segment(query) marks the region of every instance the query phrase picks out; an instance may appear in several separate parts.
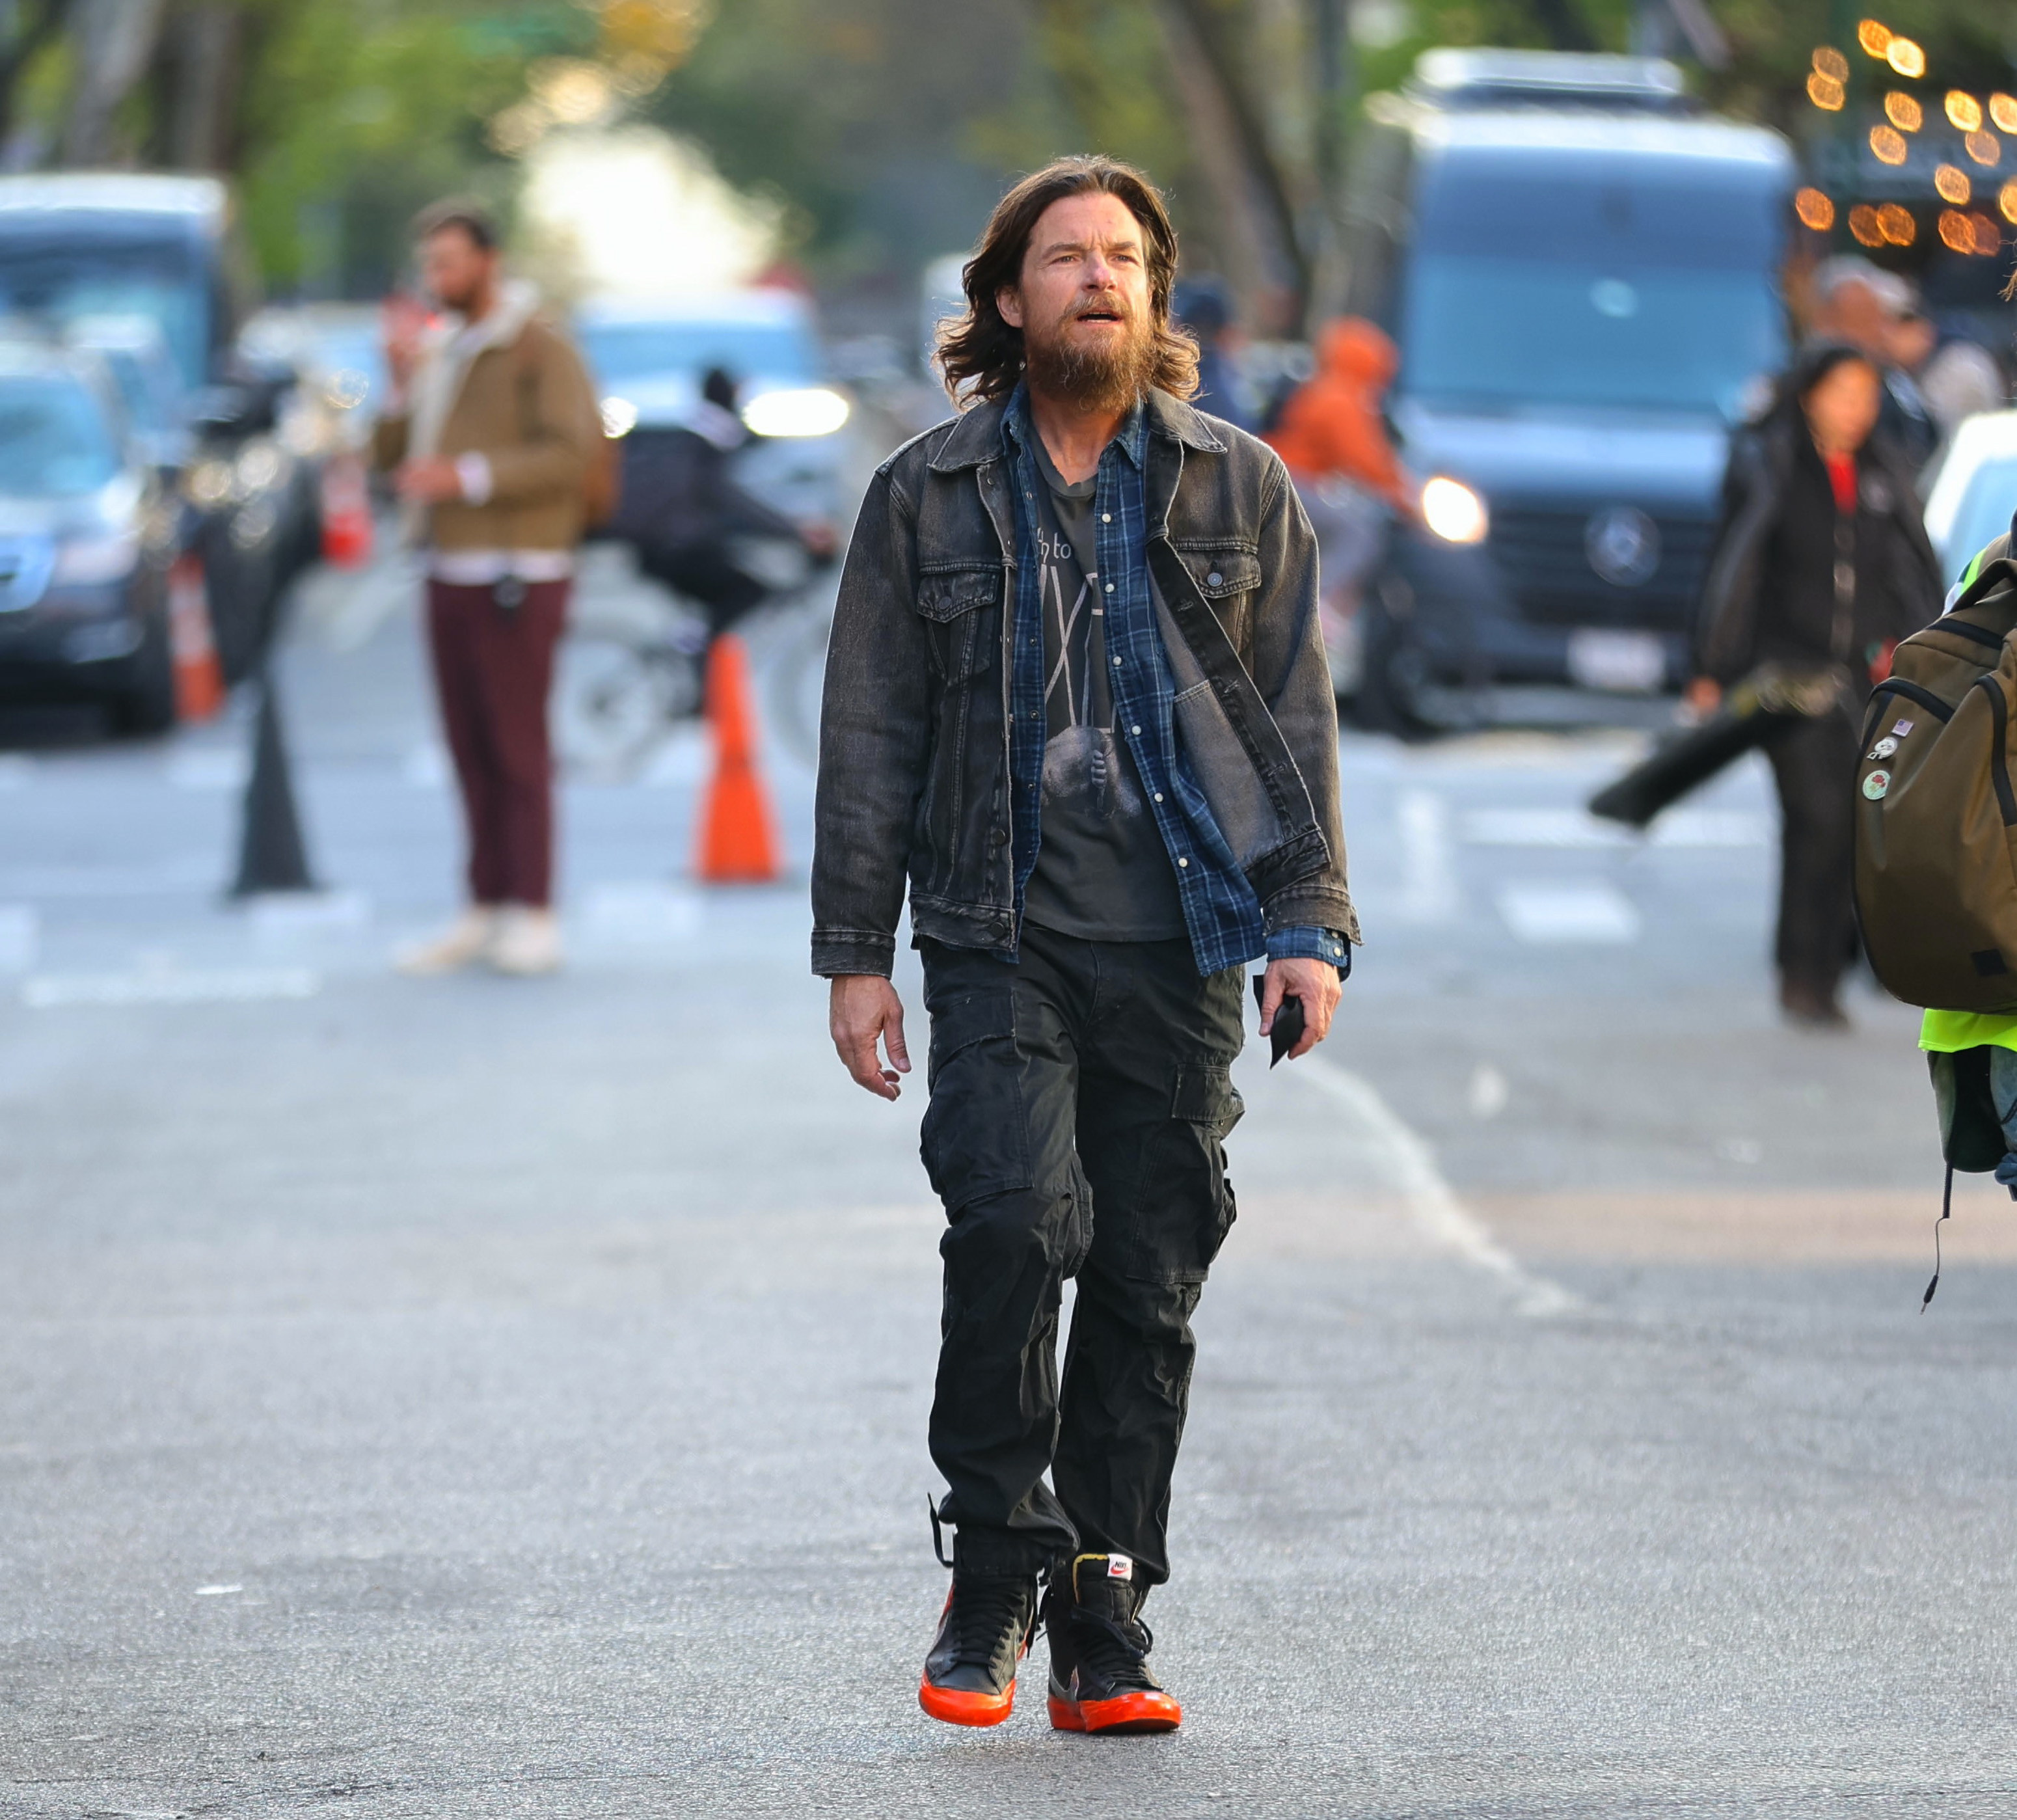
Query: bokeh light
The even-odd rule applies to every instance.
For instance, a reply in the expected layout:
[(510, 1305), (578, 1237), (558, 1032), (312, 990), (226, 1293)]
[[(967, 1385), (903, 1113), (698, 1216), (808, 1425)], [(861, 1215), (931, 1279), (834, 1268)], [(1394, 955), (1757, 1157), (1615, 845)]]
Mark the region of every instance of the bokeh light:
[(1975, 230), (1974, 254), (1977, 256), (1995, 256), (2002, 248), (2002, 235), (1993, 218), (1982, 211), (1970, 211), (1968, 219)]
[(1871, 128), (1868, 141), (1873, 155), (1881, 162), (1889, 165), (1902, 164), (1907, 158), (1908, 148), (1903, 135), (1889, 126), (1880, 125)]
[(2000, 161), (2001, 145), (1994, 135), (1986, 131), (1976, 131), (1968, 133), (1964, 142), (1968, 156), (1976, 163), (1991, 167)]
[(1886, 94), (1884, 104), (1886, 117), (1893, 125), (1903, 132), (1915, 132), (1921, 128), (1924, 117), (1921, 103), (1914, 97), (1902, 92), (1893, 90)]
[(1805, 227), (1817, 232), (1826, 232), (1834, 226), (1836, 212), (1834, 203), (1825, 193), (1811, 186), (1799, 190), (1794, 200), (1796, 215)]
[(2003, 92), (1991, 94), (1988, 100), (1989, 117), (1995, 127), (2005, 132), (2017, 132), (2017, 99)]
[(2017, 225), (2017, 178), (2014, 178), (2003, 183), (1998, 196), (1998, 207), (2006, 220)]
[(1983, 126), (1983, 114), (1980, 103), (1971, 95), (1957, 90), (1948, 92), (1944, 98), (1944, 110), (1947, 119), (1955, 128), (1965, 132), (1977, 131)]
[(1908, 79), (1918, 79), (1925, 74), (1926, 63), (1924, 50), (1913, 40), (1893, 35), (1886, 48), (1885, 59), (1896, 74)]
[(1943, 200), (1957, 205), (1965, 205), (1972, 200), (1972, 182), (1968, 175), (1954, 164), (1942, 164), (1936, 169), (1934, 179), (1935, 189)]
[(1848, 59), (1839, 51), (1831, 46), (1816, 48), (1812, 55), (1812, 66), (1815, 70), (1839, 82), (1846, 82), (1850, 74)]
[(1858, 42), (1861, 49), (1871, 56), (1881, 59), (1885, 56), (1893, 36), (1887, 27), (1871, 18), (1860, 21), (1857, 29)]
[(1885, 244), (1900, 247), (1911, 246), (1916, 237), (1916, 222), (1908, 209), (1897, 204), (1885, 204), (1879, 206), (1876, 211), (1878, 223)]
[(1824, 110), (1833, 111), (1840, 110), (1845, 104), (1846, 88), (1842, 82), (1819, 70), (1810, 72), (1806, 85), (1807, 95), (1813, 105)]
[(1975, 237), (1973, 225), (1968, 215), (1954, 209), (1942, 211), (1938, 224), (1939, 238), (1947, 247), (1956, 252), (1971, 255), (1974, 250)]
[(1875, 208), (1870, 204), (1860, 204), (1851, 209), (1849, 218), (1849, 227), (1853, 237), (1864, 247), (1874, 247), (1885, 244), (1885, 236)]

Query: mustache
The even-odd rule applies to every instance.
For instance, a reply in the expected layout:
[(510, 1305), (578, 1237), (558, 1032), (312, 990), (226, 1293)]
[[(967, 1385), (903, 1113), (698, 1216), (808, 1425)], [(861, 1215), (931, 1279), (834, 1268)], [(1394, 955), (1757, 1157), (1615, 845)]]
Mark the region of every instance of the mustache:
[(1106, 318), (1126, 322), (1133, 320), (1133, 312), (1125, 301), (1117, 296), (1109, 299), (1095, 299), (1069, 310), (1063, 319), (1067, 321), (1077, 321), (1095, 317)]

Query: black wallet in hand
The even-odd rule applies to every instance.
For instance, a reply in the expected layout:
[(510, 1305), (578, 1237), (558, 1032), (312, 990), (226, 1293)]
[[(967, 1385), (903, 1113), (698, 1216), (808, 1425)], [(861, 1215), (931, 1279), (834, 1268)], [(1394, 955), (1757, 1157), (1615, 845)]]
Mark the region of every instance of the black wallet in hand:
[[(1271, 1033), (1271, 1068), (1278, 1063), (1297, 1042), (1304, 1031), (1304, 1003), (1298, 996), (1286, 995), (1278, 1008)], [(1265, 1002), (1265, 975), (1253, 975), (1253, 984), (1257, 1007)]]

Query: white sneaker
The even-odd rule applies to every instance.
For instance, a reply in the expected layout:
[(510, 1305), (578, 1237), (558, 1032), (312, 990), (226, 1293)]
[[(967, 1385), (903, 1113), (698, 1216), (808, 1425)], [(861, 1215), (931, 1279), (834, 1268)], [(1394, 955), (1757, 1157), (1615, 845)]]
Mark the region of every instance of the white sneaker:
[(516, 976), (532, 976), (552, 973), (561, 966), (563, 957), (560, 926), (557, 915), (550, 909), (508, 905), (498, 915), (495, 933), (486, 952), (489, 962), (498, 972)]
[(401, 973), (417, 977), (436, 975), (460, 970), (484, 957), (493, 944), (497, 926), (497, 912), (485, 907), (473, 907), (465, 911), (449, 929), (438, 937), (403, 948), (395, 956), (395, 965)]

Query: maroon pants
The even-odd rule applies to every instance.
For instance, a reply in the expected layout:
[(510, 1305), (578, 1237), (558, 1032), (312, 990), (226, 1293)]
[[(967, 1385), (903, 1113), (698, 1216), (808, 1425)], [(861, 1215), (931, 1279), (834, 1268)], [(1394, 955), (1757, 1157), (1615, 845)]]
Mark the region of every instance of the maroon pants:
[(547, 699), (571, 586), (565, 580), (527, 584), (524, 601), (509, 610), (499, 606), (492, 588), (428, 581), (428, 637), (442, 719), (464, 806), (469, 836), (468, 886), (474, 904), (547, 906), (551, 897), (554, 814)]

